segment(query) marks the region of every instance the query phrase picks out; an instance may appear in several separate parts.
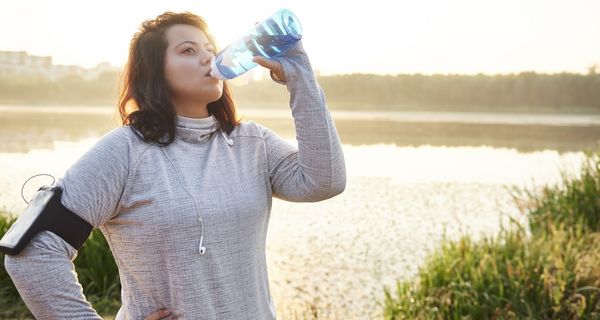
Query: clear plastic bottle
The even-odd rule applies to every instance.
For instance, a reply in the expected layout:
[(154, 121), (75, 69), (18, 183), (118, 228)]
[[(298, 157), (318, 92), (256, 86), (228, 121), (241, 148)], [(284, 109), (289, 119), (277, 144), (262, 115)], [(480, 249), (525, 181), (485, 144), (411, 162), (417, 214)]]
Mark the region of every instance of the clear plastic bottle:
[(252, 61), (254, 56), (262, 56), (266, 58), (273, 58), (283, 54), (302, 38), (302, 28), (298, 19), (290, 10), (284, 9), (280, 9), (265, 20), (259, 23), (245, 35), (228, 46), (216, 55), (211, 64), (211, 76), (217, 78), (224, 80), (232, 79), (244, 73), (258, 65)]

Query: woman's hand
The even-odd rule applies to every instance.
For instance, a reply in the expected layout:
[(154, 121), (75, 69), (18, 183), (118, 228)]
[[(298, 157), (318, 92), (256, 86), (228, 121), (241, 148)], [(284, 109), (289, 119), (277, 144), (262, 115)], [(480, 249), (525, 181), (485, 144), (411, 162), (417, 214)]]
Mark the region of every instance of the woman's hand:
[(150, 314), (143, 319), (146, 320), (156, 320), (167, 319), (171, 319), (170, 314), (171, 316), (171, 312), (165, 309), (160, 309)]
[[(285, 82), (285, 77), (281, 63), (277, 61), (268, 59), (261, 56), (256, 56), (251, 60), (254, 62), (270, 70), (271, 74), (275, 76), (276, 79)], [(255, 25), (255, 26), (259, 24), (258, 20), (257, 22), (256, 20)]]
[(252, 61), (270, 70), (273, 75), (274, 75), (276, 79), (285, 82), (286, 80), (285, 75), (283, 71), (283, 68), (281, 63), (275, 60), (268, 59), (261, 56), (255, 56)]

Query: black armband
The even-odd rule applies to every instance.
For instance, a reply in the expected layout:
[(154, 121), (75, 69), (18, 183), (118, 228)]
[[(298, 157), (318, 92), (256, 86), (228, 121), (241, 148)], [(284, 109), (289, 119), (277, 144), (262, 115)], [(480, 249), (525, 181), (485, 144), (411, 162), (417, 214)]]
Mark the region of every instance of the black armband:
[(18, 255), (38, 233), (42, 231), (51, 231), (60, 237), (78, 251), (94, 228), (85, 220), (62, 205), (61, 201), (62, 189), (58, 186), (42, 186), (36, 193), (26, 209), (25, 209), (0, 240), (0, 252), (10, 255)]

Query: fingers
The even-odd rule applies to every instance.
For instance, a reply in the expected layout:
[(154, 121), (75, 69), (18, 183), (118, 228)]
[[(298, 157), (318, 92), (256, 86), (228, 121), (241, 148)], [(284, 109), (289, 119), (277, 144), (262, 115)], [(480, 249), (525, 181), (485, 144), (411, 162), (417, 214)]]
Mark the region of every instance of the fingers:
[(154, 312), (145, 317), (144, 320), (159, 320), (164, 318), (170, 315), (171, 313), (171, 312), (165, 309), (161, 309)]
[[(285, 75), (281, 63), (275, 60), (271, 60), (261, 56), (256, 56), (251, 60), (261, 66), (266, 68), (269, 69), (272, 75), (274, 74), (277, 79), (285, 82)], [(261, 22), (256, 21), (255, 26), (259, 24)]]
[(273, 73), (277, 79), (281, 81), (285, 82), (286, 80), (282, 65), (279, 61), (268, 59), (261, 56), (256, 56), (251, 60), (254, 62), (270, 70), (272, 75)]
[(279, 62), (267, 59), (261, 56), (255, 56), (253, 59), (254, 62), (264, 67), (272, 70), (278, 67), (277, 65)]

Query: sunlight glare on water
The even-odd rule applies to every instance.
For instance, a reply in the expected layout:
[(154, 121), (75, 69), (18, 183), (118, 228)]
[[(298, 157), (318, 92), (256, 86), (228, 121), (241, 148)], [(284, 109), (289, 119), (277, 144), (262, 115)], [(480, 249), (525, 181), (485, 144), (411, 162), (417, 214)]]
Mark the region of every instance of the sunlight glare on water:
[(535, 183), (557, 183), (560, 179), (560, 169), (562, 168), (568, 172), (578, 173), (584, 154), (580, 151), (560, 154), (553, 150), (547, 150), (529, 153), (521, 153), (514, 149), (483, 147), (433, 147), (428, 145), (416, 147), (399, 147), (387, 144), (376, 144), (360, 146), (345, 146), (344, 151), (349, 175), (371, 177), (390, 177), (394, 181), (400, 183), (445, 182), (504, 184), (521, 185), (532, 183), (532, 178)]

